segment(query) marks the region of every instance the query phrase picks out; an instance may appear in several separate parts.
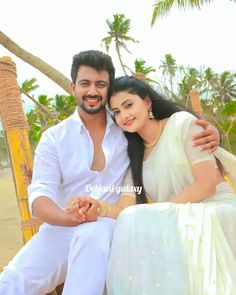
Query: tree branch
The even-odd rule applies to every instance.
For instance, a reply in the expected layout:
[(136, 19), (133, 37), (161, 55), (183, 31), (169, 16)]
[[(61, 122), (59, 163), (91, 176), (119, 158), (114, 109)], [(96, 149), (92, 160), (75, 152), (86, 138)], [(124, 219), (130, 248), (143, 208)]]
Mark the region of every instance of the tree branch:
[(71, 94), (70, 88), (70, 84), (71, 82), (68, 78), (48, 64), (39, 58), (33, 55), (25, 50), (19, 46), (12, 40), (1, 31), (0, 32), (0, 44), (22, 60), (34, 67), (53, 81), (68, 93)]

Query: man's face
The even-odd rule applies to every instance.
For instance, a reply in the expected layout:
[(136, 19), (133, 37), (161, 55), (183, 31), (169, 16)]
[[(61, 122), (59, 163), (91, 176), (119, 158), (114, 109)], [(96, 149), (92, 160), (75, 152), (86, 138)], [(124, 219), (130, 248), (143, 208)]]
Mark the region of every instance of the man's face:
[(95, 114), (99, 112), (104, 109), (107, 101), (108, 92), (109, 84), (109, 75), (107, 71), (99, 71), (99, 72), (95, 69), (91, 67), (87, 66), (80, 66), (77, 74), (76, 83), (71, 85), (73, 95), (76, 99), (78, 106), (82, 109), (89, 114)]

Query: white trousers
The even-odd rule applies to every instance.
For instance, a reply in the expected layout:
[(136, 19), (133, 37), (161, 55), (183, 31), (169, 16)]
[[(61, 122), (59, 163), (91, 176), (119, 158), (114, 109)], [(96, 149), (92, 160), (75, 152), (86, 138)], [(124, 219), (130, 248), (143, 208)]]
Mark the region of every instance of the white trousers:
[(106, 269), (113, 232), (116, 222), (116, 220), (109, 218), (100, 218), (95, 222), (91, 222), (82, 224), (76, 227), (61, 227), (44, 224), (40, 230), (17, 254), (0, 275), (0, 295), (43, 295), (54, 290), (56, 286), (64, 282), (63, 295), (102, 295), (104, 290), (105, 283)]

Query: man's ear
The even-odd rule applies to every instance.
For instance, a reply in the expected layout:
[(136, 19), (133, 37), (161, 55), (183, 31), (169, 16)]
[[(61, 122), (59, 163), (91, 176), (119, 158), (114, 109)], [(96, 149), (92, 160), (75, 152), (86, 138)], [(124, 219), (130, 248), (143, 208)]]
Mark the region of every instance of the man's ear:
[(75, 85), (72, 81), (70, 85), (71, 91), (71, 93), (74, 97)]

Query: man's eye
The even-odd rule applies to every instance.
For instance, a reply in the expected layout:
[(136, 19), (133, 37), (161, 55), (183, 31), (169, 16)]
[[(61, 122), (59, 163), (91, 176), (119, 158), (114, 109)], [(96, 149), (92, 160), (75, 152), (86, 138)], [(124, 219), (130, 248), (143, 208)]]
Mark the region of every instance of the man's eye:
[(106, 87), (106, 84), (98, 84), (97, 86), (98, 88), (102, 88)]
[(89, 85), (89, 84), (85, 82), (79, 84), (83, 87), (85, 87)]

